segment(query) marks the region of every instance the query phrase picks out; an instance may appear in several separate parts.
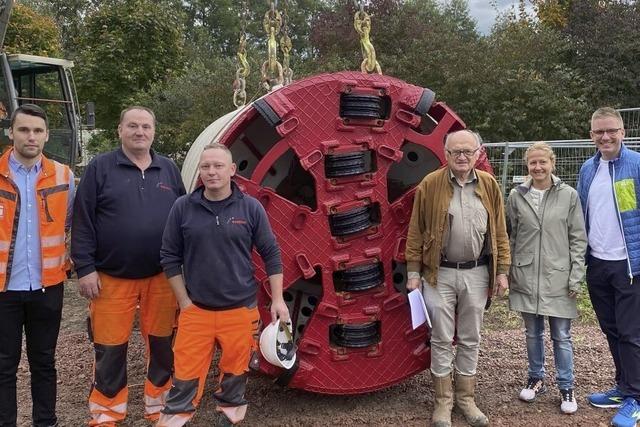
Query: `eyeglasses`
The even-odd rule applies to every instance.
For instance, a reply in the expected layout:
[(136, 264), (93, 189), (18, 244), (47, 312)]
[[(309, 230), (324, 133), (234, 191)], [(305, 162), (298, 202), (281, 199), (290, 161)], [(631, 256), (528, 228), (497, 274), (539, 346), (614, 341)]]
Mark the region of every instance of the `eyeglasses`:
[(465, 157), (470, 158), (474, 156), (480, 149), (480, 147), (479, 147), (473, 150), (466, 149), (464, 150), (452, 150), (446, 149), (445, 151), (451, 156), (455, 158), (459, 157), (460, 155), (464, 155)]
[(591, 130), (591, 134), (597, 137), (602, 137), (605, 133), (609, 136), (612, 137), (616, 135), (622, 128), (611, 128), (609, 129), (601, 129)]

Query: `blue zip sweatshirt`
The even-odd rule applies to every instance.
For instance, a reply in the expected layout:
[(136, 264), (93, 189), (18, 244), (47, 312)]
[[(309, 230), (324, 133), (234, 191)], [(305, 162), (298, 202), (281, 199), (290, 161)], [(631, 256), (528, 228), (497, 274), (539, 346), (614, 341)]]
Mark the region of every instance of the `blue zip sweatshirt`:
[[(629, 276), (635, 276), (640, 274), (640, 207), (638, 203), (640, 199), (640, 154), (628, 148), (622, 143), (619, 157), (613, 161), (609, 162), (609, 172), (613, 182), (612, 189), (617, 210), (618, 220), (622, 230), (627, 255)], [(588, 235), (589, 229), (589, 224), (587, 204), (589, 189), (597, 172), (602, 153), (598, 152), (595, 156), (587, 160), (581, 167), (577, 189), (579, 194), (585, 218), (585, 224)]]
[(166, 276), (170, 278), (182, 273), (188, 295), (195, 305), (210, 309), (226, 309), (255, 306), (257, 302), (257, 290), (251, 253), (254, 247), (261, 256), (268, 276), (283, 272), (280, 250), (272, 231), (264, 207), (254, 198), (241, 192), (237, 185), (232, 181), (232, 195), (223, 201), (212, 203), (204, 198), (204, 187), (200, 187), (193, 192), (178, 199), (171, 210), (163, 236), (161, 252), (161, 263)]

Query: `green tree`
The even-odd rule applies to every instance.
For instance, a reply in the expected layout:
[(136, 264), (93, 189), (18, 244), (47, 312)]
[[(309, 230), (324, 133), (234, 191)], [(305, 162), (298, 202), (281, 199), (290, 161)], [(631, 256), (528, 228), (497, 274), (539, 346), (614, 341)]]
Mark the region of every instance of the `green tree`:
[(512, 15), (502, 17), (486, 41), (481, 66), (484, 72), (478, 76), (478, 91), (469, 115), (469, 122), (492, 141), (507, 141), (549, 139), (570, 139), (583, 137), (585, 120), (591, 108), (588, 101), (589, 85), (581, 78), (581, 74), (563, 62), (567, 46), (566, 39), (554, 29), (526, 16), (519, 19)]
[(532, 0), (532, 2), (536, 11), (536, 15), (542, 23), (556, 29), (561, 29), (565, 28), (568, 22), (568, 17), (569, 11), (576, 0)]
[(29, 7), (18, 3), (13, 7), (5, 39), (4, 48), (7, 53), (19, 53), (46, 56), (61, 56), (62, 47), (60, 40), (60, 34), (54, 21), (49, 17), (39, 14)]
[[(318, 7), (310, 18), (309, 38), (312, 48), (307, 51), (302, 66), (303, 74), (312, 74), (319, 71), (339, 71), (344, 69), (359, 70), (362, 59), (359, 36), (354, 28), (353, 20), (356, 9), (352, 1), (329, 0), (322, 7)], [(372, 17), (372, 28), (370, 36), (382, 69), (386, 73), (385, 53), (395, 50), (396, 46), (389, 50), (387, 41), (393, 42), (393, 33), (396, 29), (396, 17), (401, 7), (401, 2), (397, 0), (372, 0), (365, 9)]]
[(635, 107), (640, 105), (640, 45), (638, 41), (640, 37), (640, 3), (620, 0), (584, 0), (573, 4), (569, 12), (568, 21), (565, 32), (571, 43), (567, 50), (568, 64), (584, 76), (592, 91), (590, 96), (594, 107), (609, 105), (620, 107)]
[(62, 46), (67, 56), (71, 56), (74, 52), (76, 39), (82, 31), (83, 19), (91, 10), (96, 8), (100, 4), (101, 0), (24, 0), (21, 2), (41, 14), (51, 17), (57, 26), (60, 32)]
[(482, 40), (469, 13), (466, 1), (454, 0), (443, 6), (431, 0), (414, 0), (403, 7), (395, 20), (395, 30), (384, 29), (384, 34), (389, 34), (390, 43), (382, 59), (390, 64), (387, 68), (387, 73), (397, 76), (415, 84), (430, 88), (438, 93), (438, 98), (461, 106), (463, 101), (468, 98), (468, 92), (474, 89), (468, 87), (474, 84), (473, 77), (481, 74)]
[(184, 59), (183, 18), (170, 3), (150, 0), (107, 0), (102, 3), (101, 7), (87, 17), (83, 31), (78, 41), (78, 77), (80, 98), (96, 101), (96, 121), (98, 127), (107, 128), (118, 120), (119, 113), (139, 91), (147, 90), (155, 83), (171, 77), (183, 69)]
[(206, 127), (217, 119), (235, 108), (232, 103), (232, 92), (229, 77), (234, 67), (232, 60), (227, 58), (208, 58), (207, 62), (199, 61), (190, 65), (184, 73), (170, 80), (156, 83), (147, 91), (138, 95), (134, 102), (145, 105), (154, 110), (158, 123), (154, 148), (161, 153), (169, 155), (181, 165), (188, 151), (191, 144)]
[[(207, 52), (232, 56), (235, 52), (239, 32), (244, 24), (250, 36), (250, 44), (259, 49), (266, 44), (263, 26), (263, 17), (269, 9), (269, 2), (265, 1), (260, 2), (245, 0), (216, 0), (215, 3), (209, 0), (186, 0), (182, 2), (185, 11), (187, 38), (194, 46)], [(308, 36), (310, 28), (310, 21), (318, 12), (324, 8), (324, 1), (318, 0), (279, 0), (277, 9), (284, 15), (285, 10), (289, 19), (288, 24), (295, 50), (303, 51), (309, 48)]]

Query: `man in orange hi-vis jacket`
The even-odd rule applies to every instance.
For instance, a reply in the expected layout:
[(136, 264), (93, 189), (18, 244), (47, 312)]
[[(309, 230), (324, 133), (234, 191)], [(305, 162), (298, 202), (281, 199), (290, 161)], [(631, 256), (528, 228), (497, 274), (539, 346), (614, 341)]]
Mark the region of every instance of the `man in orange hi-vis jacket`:
[(95, 351), (94, 379), (89, 399), (92, 426), (112, 426), (126, 417), (128, 392), (127, 385), (127, 347), (137, 307), (140, 306), (140, 326), (147, 348), (147, 375), (144, 387), (145, 417), (152, 421), (157, 419), (170, 385), (173, 357), (171, 346), (177, 306), (175, 298), (160, 266), (159, 254), (163, 229), (170, 209), (176, 199), (185, 192), (178, 167), (169, 159), (154, 153), (151, 147), (155, 133), (155, 115), (146, 107), (134, 106), (122, 111), (118, 132), (122, 145), (118, 150), (96, 156), (87, 167), (79, 186), (74, 208), (74, 226), (72, 231), (71, 252), (78, 276), (80, 293), (90, 300), (90, 323), (89, 328)]
[(74, 178), (68, 167), (45, 157), (42, 152), (49, 136), (47, 115), (41, 108), (32, 104), (23, 104), (15, 110), (11, 118), (9, 137), (13, 144), (0, 158), (0, 426), (17, 426), (16, 375), (21, 356), (23, 329), (26, 337), (26, 347), (31, 375), (32, 423), (35, 427), (57, 426), (56, 408), (57, 376), (55, 365), (55, 353), (61, 318), (63, 299), (63, 282), (66, 278), (69, 267), (65, 244), (65, 233), (68, 228), (74, 189)]

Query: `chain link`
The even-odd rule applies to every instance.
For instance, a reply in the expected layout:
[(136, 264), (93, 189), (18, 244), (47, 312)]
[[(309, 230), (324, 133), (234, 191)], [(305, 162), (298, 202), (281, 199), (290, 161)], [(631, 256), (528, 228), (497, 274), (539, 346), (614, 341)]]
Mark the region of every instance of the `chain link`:
[(233, 102), (236, 108), (239, 108), (245, 105), (247, 96), (246, 91), (246, 79), (250, 72), (250, 67), (247, 60), (246, 43), (246, 34), (242, 34), (239, 41), (237, 56), (238, 65), (236, 71), (236, 77), (233, 83), (234, 94), (233, 95)]
[(290, 66), (290, 53), (292, 49), (292, 41), (288, 34), (288, 21), (289, 19), (287, 11), (287, 4), (286, 0), (284, 0), (283, 16), (282, 25), (282, 35), (280, 39), (280, 47), (283, 54), (283, 84), (284, 86), (288, 85), (292, 82), (293, 72)]
[(357, 11), (354, 16), (354, 27), (360, 36), (361, 51), (364, 59), (361, 64), (361, 71), (365, 73), (375, 73), (382, 74), (380, 65), (376, 59), (375, 49), (370, 39), (371, 25), (371, 16), (363, 10), (363, 3), (359, 2), (360, 10)]
[(247, 59), (246, 42), (247, 44), (246, 25), (246, 17), (248, 9), (247, 0), (243, 0), (243, 10), (241, 18), (241, 31), (238, 46), (238, 50), (236, 55), (237, 61), (237, 66), (235, 75), (235, 79), (232, 86), (234, 91), (233, 96), (233, 103), (236, 108), (240, 108), (246, 104), (247, 95), (246, 92), (246, 79), (250, 73), (250, 67)]
[(268, 58), (262, 65), (261, 69), (262, 79), (262, 86), (267, 91), (271, 91), (275, 86), (283, 84), (283, 67), (277, 59), (277, 46), (276, 35), (281, 31), (282, 23), (282, 16), (276, 7), (276, 2), (272, 0), (270, 3), (270, 8), (265, 14), (263, 21), (263, 28), (268, 38), (267, 45)]

